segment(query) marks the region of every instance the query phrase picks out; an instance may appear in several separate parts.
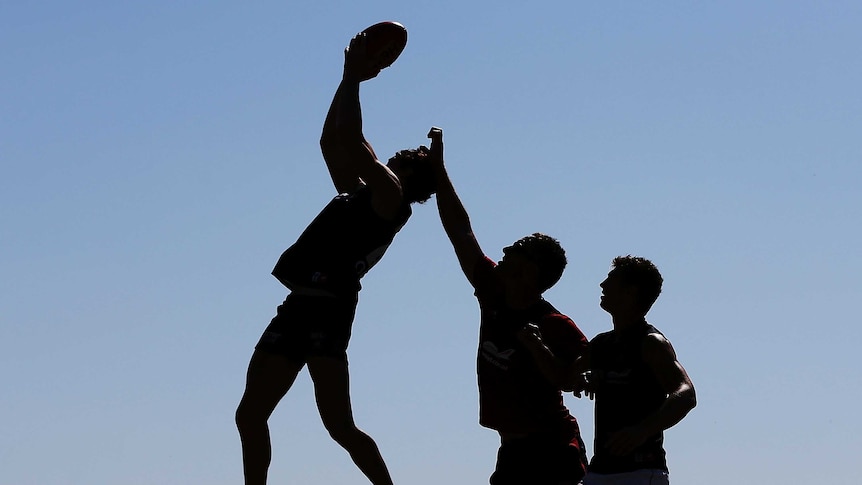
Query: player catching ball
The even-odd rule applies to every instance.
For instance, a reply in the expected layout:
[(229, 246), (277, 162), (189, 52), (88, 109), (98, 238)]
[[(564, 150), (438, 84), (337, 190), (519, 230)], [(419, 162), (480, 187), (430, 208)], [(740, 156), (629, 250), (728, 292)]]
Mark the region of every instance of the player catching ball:
[[(385, 164), (379, 161), (369, 142), (363, 137), (359, 91), (360, 82), (374, 77), (393, 60), (392, 49), (367, 31), (353, 38), (345, 52), (343, 76), (327, 114), (320, 142), (322, 154), (338, 194), (316, 217), (293, 244), (281, 256), (272, 274), (291, 291), (258, 342), (248, 367), (246, 387), (236, 413), (236, 422), (241, 438), (245, 485), (265, 485), (271, 458), (271, 447), (268, 420), (275, 407), (291, 387), (302, 368), (307, 366), (313, 382), (317, 406), (324, 425), (332, 438), (348, 452), (356, 465), (374, 485), (392, 485), (388, 470), (373, 439), (357, 427), (352, 416), (346, 351), (357, 304), (361, 278), (380, 258), (411, 215), (411, 203), (426, 201), (436, 191), (427, 147), (400, 151)], [(388, 60), (382, 63), (370, 45), (387, 47)]]

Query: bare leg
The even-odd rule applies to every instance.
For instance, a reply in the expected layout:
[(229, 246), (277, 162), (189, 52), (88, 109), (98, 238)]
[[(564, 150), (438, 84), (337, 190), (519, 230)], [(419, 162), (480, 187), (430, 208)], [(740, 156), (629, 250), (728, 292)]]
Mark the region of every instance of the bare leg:
[(245, 485), (265, 485), (271, 458), (271, 444), (267, 421), (278, 403), (291, 387), (303, 365), (289, 360), (282, 356), (256, 350), (251, 358), (247, 374), (247, 380), (244, 394), (236, 412), (236, 423), (241, 438)]
[(315, 357), (308, 360), (308, 366), (314, 385), (317, 404), (323, 423), (332, 438), (349, 453), (353, 461), (374, 485), (391, 485), (392, 481), (387, 468), (373, 439), (355, 426), (350, 400), (348, 367), (345, 361), (324, 357)]

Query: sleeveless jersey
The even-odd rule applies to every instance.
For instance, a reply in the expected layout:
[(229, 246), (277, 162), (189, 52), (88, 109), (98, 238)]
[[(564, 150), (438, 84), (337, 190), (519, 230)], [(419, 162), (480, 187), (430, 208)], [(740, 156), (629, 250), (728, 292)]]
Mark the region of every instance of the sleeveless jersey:
[(618, 456), (609, 454), (606, 449), (606, 441), (613, 432), (637, 424), (658, 410), (666, 398), (666, 394), (643, 358), (642, 351), (643, 342), (649, 333), (661, 333), (654, 327), (645, 323), (637, 327), (620, 331), (612, 331), (599, 334), (590, 343), (591, 374), (597, 383), (595, 398), (595, 428), (594, 455), (589, 466), (590, 471), (598, 473), (620, 473), (643, 469), (667, 469), (662, 432), (655, 434), (628, 456)]
[(404, 202), (396, 217), (391, 221), (381, 218), (374, 210), (371, 204), (371, 190), (363, 184), (353, 193), (340, 194), (330, 201), (299, 237), (295, 243), (283, 252), (271, 273), (290, 290), (329, 295), (336, 295), (358, 292), (361, 288), (359, 281), (364, 274), (380, 260), (398, 232), (411, 215), (410, 203)]
[(517, 338), (517, 332), (529, 323), (536, 324), (540, 329), (545, 343), (557, 357), (567, 362), (572, 362), (587, 349), (587, 339), (570, 318), (561, 313), (544, 299), (526, 310), (516, 310), (506, 306), (501, 282), (495, 271), (496, 263), (486, 258), (477, 264), (473, 280), (481, 311), (480, 336), (477, 361), (480, 425), (503, 432), (522, 433), (567, 430), (577, 432), (577, 423), (564, 404), (561, 391), (545, 378), (529, 351)]

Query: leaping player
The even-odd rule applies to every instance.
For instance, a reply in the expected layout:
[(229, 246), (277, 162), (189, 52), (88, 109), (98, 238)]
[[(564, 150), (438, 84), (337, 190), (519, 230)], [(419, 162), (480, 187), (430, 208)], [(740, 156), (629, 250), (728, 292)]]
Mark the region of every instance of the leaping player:
[(313, 382), (317, 406), (324, 425), (332, 438), (348, 452), (356, 465), (374, 485), (391, 485), (392, 480), (374, 440), (356, 426), (352, 415), (346, 351), (358, 298), (361, 277), (378, 261), (410, 216), (412, 202), (425, 202), (436, 190), (427, 147), (400, 151), (385, 164), (379, 161), (371, 145), (363, 136), (359, 90), (360, 82), (375, 77), (380, 69), (365, 55), (366, 39), (363, 33), (353, 38), (345, 52), (343, 76), (327, 114), (320, 142), (323, 156), (338, 195), (324, 208), (299, 237), (281, 256), (272, 274), (291, 291), (256, 345), (248, 367), (246, 387), (236, 413), (236, 422), (241, 437), (245, 485), (265, 485), (271, 457), (271, 447), (268, 419), (303, 367), (307, 366)]

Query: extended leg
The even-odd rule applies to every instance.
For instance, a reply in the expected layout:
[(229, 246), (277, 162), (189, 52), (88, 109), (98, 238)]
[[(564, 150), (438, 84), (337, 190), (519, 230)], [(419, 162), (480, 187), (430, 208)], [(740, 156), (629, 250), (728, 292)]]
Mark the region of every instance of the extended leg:
[(355, 426), (353, 417), (349, 391), (349, 379), (347, 362), (327, 357), (315, 357), (309, 359), (308, 366), (314, 385), (318, 408), (324, 425), (332, 438), (348, 452), (354, 462), (374, 485), (391, 485), (392, 481), (386, 466), (373, 439)]
[(271, 444), (267, 421), (278, 403), (291, 387), (303, 365), (289, 360), (282, 356), (261, 351), (255, 350), (249, 365), (245, 391), (236, 412), (236, 423), (241, 438), (245, 485), (265, 485), (271, 458)]

